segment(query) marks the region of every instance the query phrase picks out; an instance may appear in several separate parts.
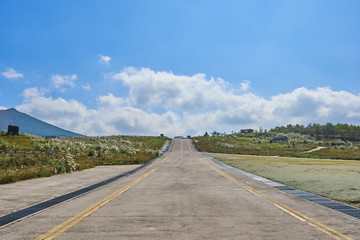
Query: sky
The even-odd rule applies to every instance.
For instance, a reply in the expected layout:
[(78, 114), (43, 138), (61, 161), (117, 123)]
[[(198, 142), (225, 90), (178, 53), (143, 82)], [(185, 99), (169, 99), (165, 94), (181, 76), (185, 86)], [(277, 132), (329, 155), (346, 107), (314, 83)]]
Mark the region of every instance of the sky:
[(300, 1), (276, 0), (227, 0), (223, 1), (203, 0), (113, 0), (100, 1), (88, 0), (16, 0), (0, 0), (0, 109), (14, 108), (42, 120), (66, 129), (91, 136), (124, 134), (139, 135), (202, 135), (206, 131), (231, 132), (246, 128), (267, 129), (289, 124), (336, 123), (360, 124), (360, 13), (360, 0), (304, 0)]

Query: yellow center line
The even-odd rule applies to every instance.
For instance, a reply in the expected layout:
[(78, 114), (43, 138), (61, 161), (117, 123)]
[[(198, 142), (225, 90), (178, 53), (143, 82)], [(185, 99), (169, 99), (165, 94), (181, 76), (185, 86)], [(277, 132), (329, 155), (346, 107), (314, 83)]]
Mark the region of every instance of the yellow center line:
[[(172, 152), (173, 152), (175, 145), (173, 142), (172, 145), (170, 148), (169, 153)], [(166, 157), (164, 157), (161, 161), (161, 163), (163, 163), (167, 160), (168, 156), (168, 155), (167, 153)]]
[(161, 162), (162, 163), (164, 163), (168, 157), (167, 155)]
[(216, 168), (209, 163), (203, 157), (199, 155), (194, 153), (197, 158), (198, 158), (209, 167), (218, 173), (236, 184), (255, 195), (262, 198), (273, 205), (290, 215), (303, 222), (307, 223), (311, 226), (327, 234), (335, 239), (340, 240), (353, 240), (353, 238), (343, 234), (328, 226), (322, 223), (317, 221), (306, 215), (300, 212), (293, 209), (285, 204), (282, 203), (258, 191), (243, 183), (239, 181), (222, 171)]
[(154, 168), (124, 187), (105, 198), (88, 208), (71, 218), (57, 226), (52, 229), (46, 233), (45, 233), (34, 240), (45, 240), (43, 239), (49, 240), (53, 239), (57, 237), (84, 219), (97, 210), (111, 201), (115, 198), (131, 188), (151, 174), (157, 170), (157, 168)]
[(274, 205), (285, 212), (294, 217), (303, 222), (306, 222), (306, 220), (297, 215), (286, 209), (282, 207), (277, 204), (274, 203), (273, 205)]
[(187, 142), (190, 150), (190, 152), (194, 152), (194, 150), (192, 146), (191, 148), (190, 142), (192, 141), (188, 140)]
[(173, 152), (175, 147), (175, 143), (173, 141), (172, 146), (173, 144), (171, 151), (172, 152)]

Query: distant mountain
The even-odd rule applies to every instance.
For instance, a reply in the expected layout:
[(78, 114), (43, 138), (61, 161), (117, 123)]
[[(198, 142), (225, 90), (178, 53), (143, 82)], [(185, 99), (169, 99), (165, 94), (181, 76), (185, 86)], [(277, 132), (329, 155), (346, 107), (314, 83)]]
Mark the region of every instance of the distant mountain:
[(63, 129), (47, 123), (43, 121), (39, 120), (24, 113), (20, 112), (13, 108), (5, 110), (0, 110), (0, 131), (3, 130), (7, 131), (9, 125), (14, 125), (19, 126), (19, 132), (25, 134), (33, 135), (43, 137), (49, 136), (60, 137), (80, 137), (85, 135), (79, 134), (69, 131)]

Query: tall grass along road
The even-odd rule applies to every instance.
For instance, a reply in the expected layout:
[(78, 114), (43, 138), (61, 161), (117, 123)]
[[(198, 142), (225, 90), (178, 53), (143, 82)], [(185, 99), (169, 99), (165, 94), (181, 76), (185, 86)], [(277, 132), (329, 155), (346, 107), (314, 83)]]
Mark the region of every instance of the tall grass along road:
[(166, 138), (154, 137), (128, 136), (92, 137), (63, 138), (55, 139), (45, 139), (28, 135), (12, 136), (6, 136), (5, 132), (0, 132), (0, 184), (8, 183), (28, 179), (40, 177), (47, 177), (55, 174), (59, 174), (86, 169), (101, 165), (118, 165), (143, 164), (158, 156), (164, 151), (163, 146), (170, 140)]

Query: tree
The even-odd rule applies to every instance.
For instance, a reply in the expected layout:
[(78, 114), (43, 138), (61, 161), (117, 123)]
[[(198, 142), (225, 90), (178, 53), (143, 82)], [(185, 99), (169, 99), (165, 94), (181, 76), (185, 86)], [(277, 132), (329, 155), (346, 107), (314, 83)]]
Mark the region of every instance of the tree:
[(323, 134), (325, 138), (325, 139), (329, 139), (330, 135), (332, 138), (335, 134), (336, 136), (335, 126), (331, 123), (327, 123), (323, 128)]

